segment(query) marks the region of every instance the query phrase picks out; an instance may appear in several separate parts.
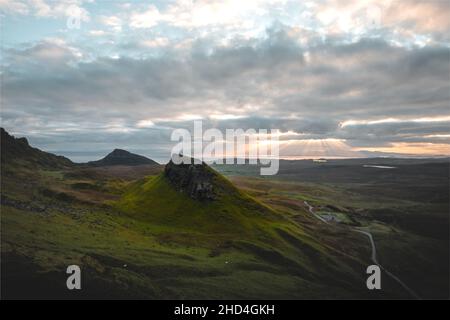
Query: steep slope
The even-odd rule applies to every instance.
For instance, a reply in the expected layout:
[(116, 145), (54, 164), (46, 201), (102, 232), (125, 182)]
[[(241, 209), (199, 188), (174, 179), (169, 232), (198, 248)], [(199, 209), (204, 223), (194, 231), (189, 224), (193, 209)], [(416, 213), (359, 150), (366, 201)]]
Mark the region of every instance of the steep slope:
[(133, 184), (117, 204), (118, 208), (131, 214), (135, 217), (158, 224), (190, 230), (200, 231), (206, 233), (239, 233), (257, 229), (271, 221), (283, 221), (283, 217), (239, 190), (228, 180), (204, 163), (200, 164), (189, 164), (175, 165), (172, 161), (167, 164), (163, 173), (159, 175), (142, 179)]
[[(329, 286), (334, 293), (340, 291), (339, 295), (355, 290), (359, 291), (357, 284), (361, 281), (352, 269), (359, 262), (346, 258), (336, 258), (336, 253), (306, 232), (304, 228), (284, 215), (261, 203), (236, 187), (227, 179), (204, 163), (200, 164), (183, 164), (179, 165), (169, 162), (162, 174), (137, 181), (126, 191), (121, 200), (115, 203), (116, 208), (134, 220), (139, 221), (142, 227), (150, 225), (161, 233), (161, 238), (175, 246), (193, 247), (211, 250), (210, 256), (225, 254), (237, 255), (236, 267), (240, 266), (268, 270), (281, 274), (293, 276), (318, 286)], [(298, 288), (299, 292), (305, 293), (304, 288)]]
[(88, 165), (93, 166), (102, 166), (125, 165), (132, 166), (148, 164), (149, 165), (158, 165), (158, 163), (146, 157), (140, 155), (134, 154), (125, 150), (119, 149), (114, 149), (113, 151), (103, 158), (99, 160), (93, 161), (88, 162)]
[(1, 155), (2, 169), (6, 169), (17, 166), (36, 169), (36, 167), (49, 169), (66, 168), (70, 167), (74, 165), (69, 159), (62, 156), (58, 156), (38, 149), (30, 146), (26, 138), (16, 138), (8, 133), (5, 129), (1, 128)]

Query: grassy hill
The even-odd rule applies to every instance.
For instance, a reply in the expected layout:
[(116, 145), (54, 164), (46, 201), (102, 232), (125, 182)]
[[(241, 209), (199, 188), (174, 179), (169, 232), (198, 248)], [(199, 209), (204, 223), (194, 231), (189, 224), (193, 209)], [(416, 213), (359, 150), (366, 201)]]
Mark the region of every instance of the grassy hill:
[[(2, 292), (4, 298), (122, 298), (183, 299), (296, 298), (371, 297), (364, 286), (363, 261), (357, 256), (350, 256), (322, 242), (288, 216), (265, 205), (238, 189), (228, 180), (204, 164), (192, 169), (181, 167), (175, 170), (187, 179), (180, 179), (179, 175), (172, 176), (174, 167), (170, 164), (162, 171), (148, 171), (150, 175), (134, 180), (134, 175), (111, 167), (85, 168), (58, 165), (51, 169), (43, 159), (33, 159), (37, 165), (31, 167), (19, 161), (1, 163), (10, 167), (11, 171), (2, 181)], [(80, 265), (83, 273), (83, 290), (76, 292), (68, 291), (65, 287), (66, 267), (72, 264)], [(34, 155), (43, 154), (45, 159), (58, 159), (38, 150)], [(199, 193), (191, 190), (208, 190)], [(22, 183), (27, 176), (27, 185)]]
[[(48, 167), (45, 161), (38, 159), (34, 167), (15, 161), (1, 164), (9, 166), (15, 174), (2, 179), (2, 292), (4, 298), (129, 298), (162, 299), (265, 299), (402, 297), (401, 291), (385, 282), (386, 288), (382, 293), (369, 292), (365, 287), (365, 270), (370, 254), (367, 243), (355, 234), (350, 234), (343, 229), (323, 227), (319, 230), (308, 213), (300, 209), (295, 216), (281, 208), (274, 209), (250, 196), (205, 164), (179, 166), (169, 163), (164, 170), (149, 171), (132, 166), (118, 170), (67, 166)], [(72, 264), (80, 265), (83, 277), (81, 291), (68, 291), (65, 287), (66, 267)], [(136, 180), (131, 171), (150, 174)]]
[(266, 206), (261, 204), (232, 185), (230, 181), (203, 164), (198, 166), (205, 171), (211, 172), (210, 180), (215, 192), (215, 199), (203, 201), (192, 198), (181, 190), (177, 190), (171, 183), (165, 172), (155, 176), (150, 176), (133, 183), (125, 193), (120, 201), (116, 203), (117, 208), (124, 212), (131, 213), (134, 218), (172, 227), (212, 234), (245, 234), (270, 222), (279, 222), (283, 221), (282, 217)]
[[(179, 170), (183, 172), (177, 175), (175, 180), (171, 181), (169, 168), (175, 166), (169, 162), (164, 172), (156, 176), (147, 177), (131, 184), (120, 200), (112, 204), (130, 217), (159, 230), (169, 243), (210, 250), (209, 257), (216, 257), (234, 255), (230, 262), (239, 268), (244, 267), (247, 272), (253, 271), (283, 274), (294, 279), (310, 282), (311, 286), (329, 286), (330, 294), (337, 294), (336, 291), (354, 290), (359, 292), (360, 288), (355, 285), (360, 279), (352, 273), (351, 268), (334, 256), (335, 252), (330, 248), (321, 244), (303, 230), (300, 226), (281, 214), (251, 197), (237, 188), (228, 180), (206, 165), (186, 165)], [(189, 187), (187, 183), (178, 183), (183, 180), (182, 176), (192, 174), (193, 170), (199, 171), (208, 176), (208, 181), (212, 186), (213, 198), (199, 199), (188, 193)], [(295, 297), (317, 293), (306, 293), (304, 288), (298, 287), (298, 292), (290, 293)], [(287, 297), (282, 289), (279, 293), (272, 291), (271, 296)], [(358, 264), (357, 260), (348, 259), (346, 263)], [(263, 291), (259, 289), (253, 292), (254, 298)], [(266, 278), (265, 282), (272, 282)]]

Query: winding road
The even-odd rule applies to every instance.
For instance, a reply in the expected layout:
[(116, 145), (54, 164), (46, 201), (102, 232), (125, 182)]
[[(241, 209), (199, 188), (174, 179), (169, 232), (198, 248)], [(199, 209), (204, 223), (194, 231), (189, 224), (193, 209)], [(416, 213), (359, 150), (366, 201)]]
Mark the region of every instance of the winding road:
[[(355, 227), (356, 228), (350, 228), (354, 231), (367, 236), (370, 242), (372, 251), (371, 258), (372, 262), (377, 265), (390, 277), (402, 286), (410, 295), (416, 299), (420, 299), (420, 297), (410, 288), (402, 281), (396, 276), (389, 271), (380, 264), (377, 259), (377, 255), (376, 246), (371, 233), (367, 231), (361, 230)], [(304, 204), (308, 207), (308, 211), (316, 218), (324, 223), (329, 224), (324, 218), (314, 212), (314, 207), (310, 205), (307, 201), (304, 201)]]

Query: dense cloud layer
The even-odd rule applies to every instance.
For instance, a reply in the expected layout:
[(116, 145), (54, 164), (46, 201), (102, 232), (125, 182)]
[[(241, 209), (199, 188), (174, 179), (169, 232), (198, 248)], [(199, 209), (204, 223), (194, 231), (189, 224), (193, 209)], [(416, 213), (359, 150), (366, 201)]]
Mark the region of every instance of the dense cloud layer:
[[(92, 55), (85, 44), (58, 39), (48, 38), (3, 50), (3, 102), (2, 125), (16, 133), (30, 136), (38, 145), (54, 150), (108, 150), (114, 146), (168, 152), (171, 128), (192, 127), (192, 119), (204, 119), (204, 127), (231, 128), (276, 128), (286, 133), (282, 140), (341, 139), (352, 150), (371, 149), (401, 143), (435, 143), (443, 153), (450, 153), (444, 146), (450, 142), (450, 48), (437, 42), (423, 46), (415, 45), (399, 45), (382, 37), (364, 37), (351, 41), (339, 34), (320, 38), (319, 33), (278, 23), (265, 30), (264, 36), (243, 38), (238, 35), (221, 44), (213, 37), (196, 37), (187, 46), (175, 45), (161, 38), (154, 38), (143, 46), (132, 38), (113, 44), (120, 52), (142, 53), (113, 56), (99, 53)], [(431, 30), (435, 37), (445, 38), (444, 20), (433, 25), (421, 20), (411, 20), (412, 14), (396, 17), (391, 10), (384, 23), (406, 27), (409, 22), (410, 30)], [(133, 28), (152, 28), (141, 24)], [(162, 47), (156, 51), (148, 47)], [(320, 11), (328, 7), (315, 7)]]

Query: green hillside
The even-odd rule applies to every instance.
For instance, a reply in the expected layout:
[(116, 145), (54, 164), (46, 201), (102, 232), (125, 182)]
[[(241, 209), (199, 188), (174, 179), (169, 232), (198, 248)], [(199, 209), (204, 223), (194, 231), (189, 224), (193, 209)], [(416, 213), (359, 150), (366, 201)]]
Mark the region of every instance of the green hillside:
[[(164, 173), (154, 176), (147, 177), (131, 184), (120, 200), (111, 204), (120, 211), (161, 233), (170, 244), (211, 250), (209, 256), (215, 257), (232, 255), (235, 266), (243, 266), (261, 271), (289, 275), (295, 279), (311, 282), (312, 286), (329, 286), (331, 295), (337, 293), (333, 291), (360, 290), (355, 284), (361, 281), (358, 276), (354, 276), (352, 269), (333, 255), (332, 249), (322, 245), (304, 231), (300, 226), (281, 214), (261, 203), (235, 187), (230, 181), (205, 164), (175, 166), (180, 171), (172, 182), (168, 168), (174, 168), (173, 164), (169, 162)], [(189, 183), (183, 183), (183, 180), (191, 180), (191, 174), (202, 181), (202, 185), (210, 182), (213, 196), (199, 199), (189, 193)], [(305, 294), (304, 289), (299, 287), (297, 293), (290, 293), (296, 296)], [(201, 176), (207, 176), (207, 183)], [(352, 264), (357, 265), (357, 261), (353, 259)], [(269, 284), (271, 280), (264, 280)]]
[[(75, 166), (57, 166), (49, 168), (45, 159), (60, 159), (38, 150), (28, 162), (35, 166), (24, 165), (22, 161), (2, 162), (2, 172), (5, 166), (11, 167), (13, 173), (2, 178), (2, 290), (7, 297), (110, 298), (183, 299), (334, 298), (371, 297), (365, 288), (364, 268), (367, 252), (363, 250), (363, 258), (359, 258), (359, 248), (352, 257), (326, 244), (286, 213), (268, 207), (234, 186), (231, 182), (205, 164), (179, 166), (169, 163), (163, 171), (135, 180), (127, 179), (113, 167), (86, 168)], [(65, 268), (72, 264), (78, 264), (83, 271), (83, 291), (70, 293), (65, 287)], [(21, 141), (11, 140), (13, 144)]]
[[(201, 201), (193, 199), (186, 194), (175, 189), (163, 172), (157, 176), (152, 176), (144, 178), (131, 185), (121, 200), (117, 202), (117, 207), (124, 212), (130, 213), (135, 218), (156, 224), (208, 234), (231, 235), (251, 236), (259, 230), (260, 231), (270, 222), (287, 223), (281, 216), (237, 189), (225, 178), (216, 173), (211, 177), (212, 183), (217, 191), (217, 198), (211, 201)], [(205, 170), (213, 170), (205, 166)]]

